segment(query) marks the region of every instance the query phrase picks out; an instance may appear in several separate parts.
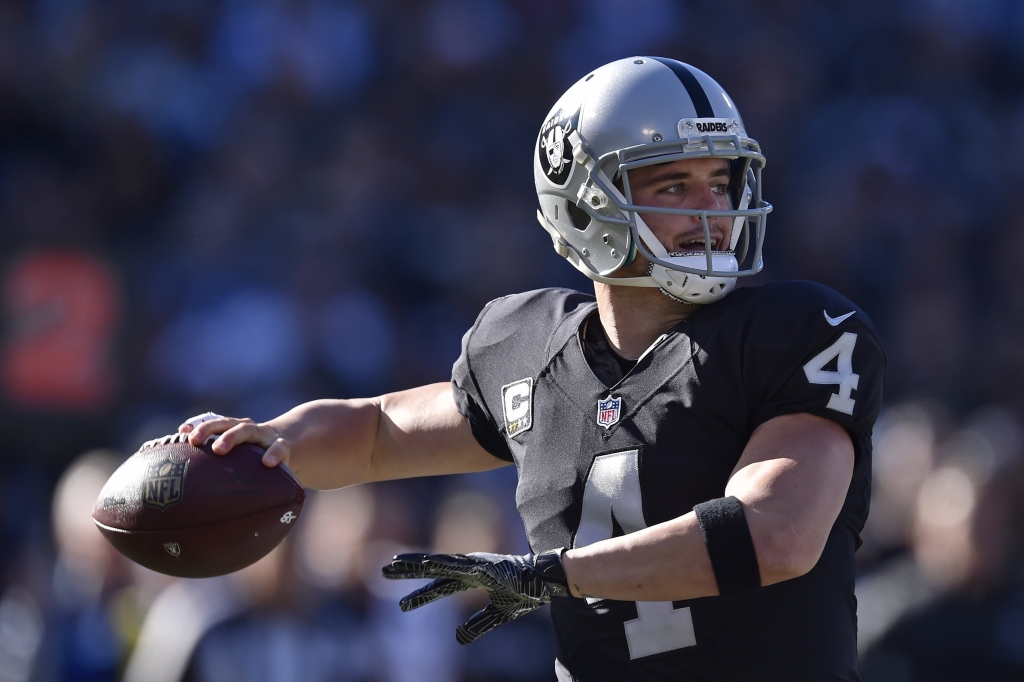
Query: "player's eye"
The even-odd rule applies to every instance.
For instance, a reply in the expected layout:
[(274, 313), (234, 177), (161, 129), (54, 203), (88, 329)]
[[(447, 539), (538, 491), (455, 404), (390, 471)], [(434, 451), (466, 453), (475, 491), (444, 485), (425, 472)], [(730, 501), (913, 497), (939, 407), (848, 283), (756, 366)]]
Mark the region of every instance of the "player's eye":
[(728, 184), (718, 184), (712, 186), (712, 190), (715, 194), (722, 195), (726, 195), (728, 190)]
[(674, 194), (678, 194), (682, 193), (683, 189), (682, 184), (675, 184), (665, 188), (660, 191), (663, 193)]

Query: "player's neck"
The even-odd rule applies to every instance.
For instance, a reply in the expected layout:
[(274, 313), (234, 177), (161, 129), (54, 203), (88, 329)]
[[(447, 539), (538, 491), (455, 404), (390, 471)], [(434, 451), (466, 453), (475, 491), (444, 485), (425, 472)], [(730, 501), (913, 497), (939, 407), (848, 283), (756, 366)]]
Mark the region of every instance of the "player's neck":
[(655, 340), (697, 310), (697, 307), (675, 302), (654, 288), (624, 287), (595, 283), (595, 290), (601, 322), (611, 347), (623, 358), (633, 360), (639, 358)]

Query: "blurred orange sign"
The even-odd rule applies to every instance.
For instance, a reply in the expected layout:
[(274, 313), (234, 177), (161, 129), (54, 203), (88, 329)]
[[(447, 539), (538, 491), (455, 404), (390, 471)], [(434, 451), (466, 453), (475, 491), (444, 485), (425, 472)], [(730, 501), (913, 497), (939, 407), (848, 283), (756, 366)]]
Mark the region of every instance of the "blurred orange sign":
[(0, 384), (9, 401), (25, 407), (89, 412), (103, 408), (112, 396), (116, 383), (115, 372), (109, 361), (120, 314), (120, 298), (114, 275), (104, 262), (87, 254), (64, 251), (49, 251), (30, 254), (15, 262), (4, 275), (1, 287), (5, 321), (5, 331), (0, 359)]

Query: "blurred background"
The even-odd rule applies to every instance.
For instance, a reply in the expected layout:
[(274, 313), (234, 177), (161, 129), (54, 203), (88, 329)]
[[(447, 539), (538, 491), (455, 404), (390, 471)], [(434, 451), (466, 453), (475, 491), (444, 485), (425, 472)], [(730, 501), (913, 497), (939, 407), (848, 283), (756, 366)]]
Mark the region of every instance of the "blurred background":
[(867, 0), (845, 4), (790, 0), (4, 0), (0, 2), (0, 446), (0, 682), (76, 680), (552, 680), (553, 647), (544, 613), (499, 629), (471, 647), (458, 648), (451, 631), (479, 602), (449, 600), (414, 614), (399, 614), (395, 589), (377, 577), (382, 560), (400, 547), (521, 552), (527, 549), (513, 503), (514, 471), (315, 494), (291, 538), (256, 566), (224, 579), (175, 582), (129, 564), (104, 544), (88, 515), (107, 475), (144, 440), (170, 433), (187, 417), (209, 410), (265, 420), (309, 398), (364, 396), (449, 378), (461, 336), (488, 299), (555, 284), (588, 290), (591, 284), (555, 255), (536, 221), (531, 163), (537, 129), (557, 95), (594, 66), (633, 54), (661, 54), (707, 70), (730, 92), (767, 155), (765, 197), (774, 203), (761, 282), (791, 278), (821, 280), (857, 302), (876, 320), (888, 352), (887, 406), (877, 426), (873, 509), (857, 561), (863, 680), (1024, 680), (1024, 436), (1024, 215), (1024, 5), (1016, 0)]

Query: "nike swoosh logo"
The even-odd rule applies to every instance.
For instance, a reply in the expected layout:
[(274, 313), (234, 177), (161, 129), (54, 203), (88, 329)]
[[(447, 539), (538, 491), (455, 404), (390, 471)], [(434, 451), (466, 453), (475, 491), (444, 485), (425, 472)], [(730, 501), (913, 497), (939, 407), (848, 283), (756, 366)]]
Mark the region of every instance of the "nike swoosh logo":
[(854, 315), (856, 311), (852, 311), (848, 313), (835, 318), (830, 317), (827, 312), (828, 311), (823, 311), (825, 318), (829, 325), (834, 327), (838, 325), (845, 320)]

